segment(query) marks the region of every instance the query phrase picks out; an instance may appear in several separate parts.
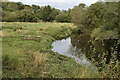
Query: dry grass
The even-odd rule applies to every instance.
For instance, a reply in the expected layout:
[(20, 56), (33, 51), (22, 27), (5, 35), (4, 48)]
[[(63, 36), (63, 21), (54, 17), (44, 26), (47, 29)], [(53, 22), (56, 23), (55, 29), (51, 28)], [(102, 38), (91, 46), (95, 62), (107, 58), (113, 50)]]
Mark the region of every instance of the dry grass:
[[(4, 55), (7, 54), (9, 58), (9, 59), (4, 58), (4, 63), (5, 61), (10, 63), (9, 65), (7, 64), (2, 67), (4, 68), (3, 71), (4, 71), (3, 76), (4, 78), (8, 77), (19, 78), (24, 78), (29, 77), (33, 78), (48, 77), (52, 77), (56, 75), (58, 78), (59, 77), (72, 77), (73, 75), (71, 72), (73, 72), (73, 69), (77, 66), (71, 66), (70, 68), (71, 63), (75, 64), (77, 65), (73, 59), (69, 59), (65, 61), (63, 57), (63, 61), (67, 63), (64, 63), (59, 60), (62, 56), (58, 54), (51, 51), (51, 44), (53, 40), (60, 39), (64, 38), (70, 35), (75, 26), (73, 28), (73, 24), (69, 23), (21, 23), (16, 23), (18, 22), (11, 23), (7, 22), (9, 23), (2, 23), (4, 24), (3, 29), (3, 38), (4, 42), (3, 43), (3, 47)], [(39, 41), (37, 41), (35, 40), (39, 38), (35, 36), (41, 36)], [(25, 36), (22, 38), (27, 40), (22, 40), (21, 37), (22, 39), (21, 35)], [(10, 70), (6, 67), (9, 66), (11, 70)], [(67, 72), (63, 72), (64, 70), (68, 70)], [(77, 73), (81, 71), (76, 71), (76, 72), (75, 76)], [(65, 67), (63, 66), (67, 64), (67, 66)], [(28, 36), (29, 34), (29, 38)], [(19, 54), (18, 52), (19, 50)], [(69, 74), (71, 73), (71, 75)], [(59, 74), (57, 75), (55, 74)], [(13, 61), (10, 61), (11, 60)], [(17, 64), (18, 63), (20, 64)], [(14, 66), (11, 66), (12, 65)], [(16, 69), (13, 69), (14, 68)]]
[(47, 56), (43, 54), (45, 53), (41, 53), (38, 51), (34, 52), (33, 53), (33, 58), (34, 58), (33, 62), (36, 67), (38, 67), (45, 63), (47, 59), (46, 57)]

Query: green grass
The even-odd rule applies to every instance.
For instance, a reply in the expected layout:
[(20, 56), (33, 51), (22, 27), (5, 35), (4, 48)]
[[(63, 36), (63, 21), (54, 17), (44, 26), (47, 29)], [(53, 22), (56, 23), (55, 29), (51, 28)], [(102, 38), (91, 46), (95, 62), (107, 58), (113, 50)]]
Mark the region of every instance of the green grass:
[[(52, 47), (51, 45), (53, 41), (64, 38), (69, 37), (72, 32), (75, 28), (76, 27), (72, 25), (74, 24), (68, 23), (29, 23), (19, 22), (9, 23), (4, 22), (3, 24), (2, 22), (3, 28), (3, 34), (0, 35), (3, 37), (3, 59), (3, 77), (6, 78), (6, 77), (13, 78), (24, 78), (28, 77), (37, 78), (44, 77), (51, 78), (49, 77), (61, 78), (65, 77), (66, 78), (80, 78), (89, 77), (87, 78), (94, 77), (99, 77), (97, 76), (93, 76), (84, 74), (85, 68), (78, 64), (72, 59), (70, 58), (59, 54), (51, 51)], [(40, 37), (34, 37), (36, 36), (42, 36)], [(25, 36), (27, 35), (32, 35), (30, 36)]]

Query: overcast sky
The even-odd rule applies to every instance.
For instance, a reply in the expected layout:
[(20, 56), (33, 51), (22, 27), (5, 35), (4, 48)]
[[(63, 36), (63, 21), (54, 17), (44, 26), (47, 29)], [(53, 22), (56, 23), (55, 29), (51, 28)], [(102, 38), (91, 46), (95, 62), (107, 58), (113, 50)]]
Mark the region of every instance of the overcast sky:
[(35, 4), (41, 6), (47, 5), (51, 5), (53, 7), (60, 9), (64, 9), (73, 8), (74, 6), (79, 4), (80, 3), (84, 3), (89, 6), (90, 5), (98, 1), (99, 0), (8, 0), (11, 1), (18, 2), (22, 2), (22, 3), (30, 5)]

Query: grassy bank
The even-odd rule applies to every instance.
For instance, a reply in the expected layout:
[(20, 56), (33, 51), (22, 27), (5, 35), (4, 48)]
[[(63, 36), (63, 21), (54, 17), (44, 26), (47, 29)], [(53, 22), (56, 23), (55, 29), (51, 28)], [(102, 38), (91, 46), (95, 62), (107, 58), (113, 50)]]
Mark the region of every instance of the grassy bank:
[(75, 27), (74, 28), (73, 24), (67, 23), (23, 23), (15, 22), (13, 23), (2, 23), (3, 27), (3, 34), (0, 35), (3, 37), (3, 77), (8, 77), (15, 78), (20, 77), (18, 78), (32, 77), (36, 78), (45, 77), (60, 77), (58, 78), (66, 77), (68, 78), (73, 77), (77, 77), (81, 78), (86, 77), (94, 77), (96, 76), (91, 74), (89, 75), (84, 72), (83, 72), (85, 68), (78, 64), (72, 59), (59, 54), (51, 51), (52, 46), (51, 45), (52, 42), (58, 39), (60, 39), (68, 37), (74, 29)]

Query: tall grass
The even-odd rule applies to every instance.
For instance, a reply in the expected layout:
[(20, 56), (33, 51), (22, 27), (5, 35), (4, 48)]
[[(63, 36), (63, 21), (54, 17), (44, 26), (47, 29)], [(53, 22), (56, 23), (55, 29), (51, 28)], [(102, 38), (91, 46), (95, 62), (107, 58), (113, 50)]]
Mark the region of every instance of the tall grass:
[[(80, 68), (81, 66), (77, 64), (74, 60), (53, 52), (51, 50), (52, 47), (51, 44), (54, 40), (61, 39), (67, 37), (71, 34), (75, 27), (70, 23), (28, 23), (20, 22), (22, 23), (16, 22), (12, 23), (6, 22), (3, 23), (3, 34), (1, 35), (3, 38), (3, 59), (2, 57), (3, 65), (3, 77), (6, 78), (6, 77), (11, 78), (23, 78), (30, 77), (34, 78), (47, 77), (59, 77), (57, 78), (66, 77), (75, 77), (81, 70)], [(75, 69), (76, 68), (75, 72), (73, 69)], [(80, 76), (79, 74), (78, 77)], [(37, 37), (38, 36), (40, 37)]]

